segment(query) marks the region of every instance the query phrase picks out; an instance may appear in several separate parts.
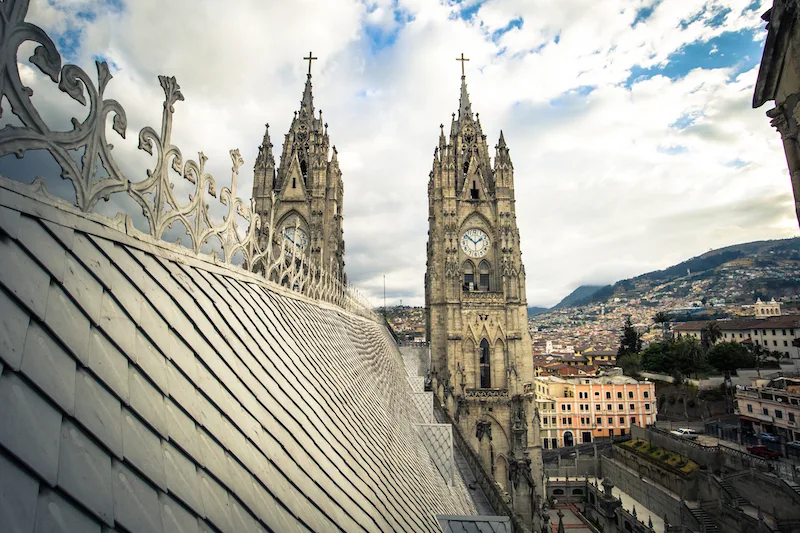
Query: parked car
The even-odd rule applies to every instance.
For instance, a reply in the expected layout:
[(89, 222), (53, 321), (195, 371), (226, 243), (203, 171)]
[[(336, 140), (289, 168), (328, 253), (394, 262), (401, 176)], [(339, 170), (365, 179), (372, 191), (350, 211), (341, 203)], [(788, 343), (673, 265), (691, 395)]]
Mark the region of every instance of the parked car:
[(767, 432), (760, 432), (762, 433), (756, 434), (756, 438), (757, 438), (763, 441), (772, 442), (776, 443), (779, 442), (779, 438)]
[(787, 446), (796, 450), (800, 450), (800, 441), (792, 441), (787, 443)]
[(696, 439), (698, 435), (697, 431), (687, 428), (678, 428), (669, 432), (673, 435), (681, 438), (692, 439)]
[(748, 453), (761, 457), (769, 459), (776, 459), (782, 456), (780, 453), (770, 450), (766, 446), (762, 445), (755, 445), (749, 446), (746, 449)]

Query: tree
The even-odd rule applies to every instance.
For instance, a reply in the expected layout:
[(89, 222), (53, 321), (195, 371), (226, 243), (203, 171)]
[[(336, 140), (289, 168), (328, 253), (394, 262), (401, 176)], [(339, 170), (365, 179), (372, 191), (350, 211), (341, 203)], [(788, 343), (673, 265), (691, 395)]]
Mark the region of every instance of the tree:
[(617, 362), (618, 366), (622, 369), (624, 374), (628, 376), (633, 376), (639, 373), (641, 369), (641, 359), (639, 354), (626, 354), (619, 358)]
[(617, 358), (621, 359), (624, 355), (637, 354), (642, 350), (642, 340), (632, 323), (630, 317), (627, 317), (623, 328), (623, 332), (620, 338), (620, 346), (618, 350)]
[(677, 368), (683, 375), (688, 376), (694, 373), (696, 379), (698, 372), (707, 370), (707, 364), (705, 358), (705, 352), (701, 344), (695, 339), (691, 337), (684, 337), (671, 344), (670, 356), (675, 362)]
[(666, 339), (667, 335), (667, 331), (668, 325), (671, 319), (670, 315), (667, 312), (659, 311), (654, 315), (653, 320), (655, 323), (660, 325), (662, 329), (662, 338)]
[(721, 329), (716, 321), (711, 321), (702, 329), (701, 334), (703, 345), (707, 350), (712, 346), (722, 337), (722, 333)]
[(707, 356), (707, 362), (716, 369), (725, 372), (734, 371), (741, 368), (746, 368), (754, 366), (755, 360), (750, 350), (742, 344), (735, 342), (721, 342), (713, 345), (708, 351)]
[(670, 350), (669, 345), (672, 343), (665, 343), (653, 342), (646, 347), (640, 354), (640, 363), (642, 368), (648, 371), (660, 373), (671, 374), (674, 368), (674, 362), (669, 355)]

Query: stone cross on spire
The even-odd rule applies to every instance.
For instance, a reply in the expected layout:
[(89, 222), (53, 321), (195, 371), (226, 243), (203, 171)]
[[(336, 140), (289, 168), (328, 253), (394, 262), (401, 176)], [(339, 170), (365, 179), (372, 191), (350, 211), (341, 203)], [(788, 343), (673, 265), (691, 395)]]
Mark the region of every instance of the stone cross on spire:
[(308, 66), (308, 75), (310, 78), (311, 74), (311, 69), (312, 61), (314, 60), (318, 60), (318, 58), (313, 56), (311, 50), (308, 57), (304, 57), (303, 59), (308, 61), (309, 65)]
[(462, 77), (463, 80), (465, 77), (465, 62), (470, 60), (467, 58), (465, 58), (463, 52), (462, 52), (460, 58), (456, 58), (457, 61), (461, 61)]

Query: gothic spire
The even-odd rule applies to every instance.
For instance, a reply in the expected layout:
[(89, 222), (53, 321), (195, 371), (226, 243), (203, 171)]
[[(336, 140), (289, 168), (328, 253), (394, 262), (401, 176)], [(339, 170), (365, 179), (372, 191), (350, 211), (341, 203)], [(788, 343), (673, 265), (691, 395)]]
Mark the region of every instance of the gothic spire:
[(314, 111), (312, 91), (311, 74), (307, 74), (307, 78), (301, 103), (299, 116), (301, 119), (305, 119), (309, 117), (313, 118)]
[(266, 124), (264, 137), (260, 146), (259, 149), (255, 165), (257, 169), (260, 166), (268, 166), (271, 162), (274, 167), (274, 161), (272, 151), (272, 145), (269, 133), (269, 124)]
[(459, 121), (461, 121), (468, 117), (472, 119), (472, 113), (470, 101), (464, 74), (462, 75), (461, 82), (461, 88), (459, 104), (459, 112), (458, 117)]

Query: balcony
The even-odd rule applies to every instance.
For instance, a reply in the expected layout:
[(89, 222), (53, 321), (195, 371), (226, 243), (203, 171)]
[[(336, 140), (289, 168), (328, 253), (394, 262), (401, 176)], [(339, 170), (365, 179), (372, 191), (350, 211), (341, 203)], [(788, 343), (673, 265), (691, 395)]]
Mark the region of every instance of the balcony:
[(461, 299), (463, 304), (474, 304), (483, 306), (486, 305), (492, 305), (505, 306), (505, 296), (503, 292), (489, 291), (475, 291), (463, 290)]
[(494, 399), (503, 400), (509, 398), (509, 393), (507, 388), (465, 388), (465, 395), (467, 399)]

